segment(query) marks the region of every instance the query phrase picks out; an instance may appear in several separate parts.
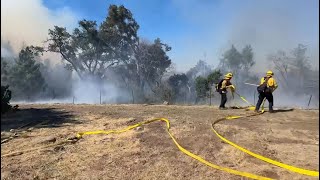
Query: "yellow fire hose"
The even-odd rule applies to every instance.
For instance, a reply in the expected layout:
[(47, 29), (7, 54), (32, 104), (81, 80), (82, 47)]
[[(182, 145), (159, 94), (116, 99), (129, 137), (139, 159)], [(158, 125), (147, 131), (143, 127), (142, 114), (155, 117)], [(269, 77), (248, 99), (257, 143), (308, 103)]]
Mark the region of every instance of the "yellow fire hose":
[[(204, 164), (213, 168), (227, 172), (232, 174), (250, 178), (255, 179), (261, 179), (266, 180), (271, 178), (261, 176), (246, 172), (239, 171), (224, 167), (219, 166), (209, 162), (199, 156), (192, 153), (181, 146), (177, 141), (170, 131), (170, 120), (163, 118), (157, 118), (142, 122), (136, 124), (123, 129), (118, 130), (100, 131), (91, 131), (79, 133), (77, 134), (76, 139), (77, 140), (81, 139), (84, 135), (105, 134), (110, 134), (114, 133), (117, 134), (122, 133), (143, 125), (151, 123), (157, 121), (162, 121), (166, 122), (166, 130), (169, 135), (173, 141), (180, 151)], [(217, 120), (213, 123), (211, 127), (213, 131), (219, 138), (225, 142), (246, 153), (256, 158), (277, 166), (281, 167), (290, 171), (310, 176), (314, 176), (318, 177), (320, 172), (308, 170), (292, 166), (270, 159), (254, 153), (232, 142), (225, 138), (221, 135), (214, 129), (214, 125), (221, 121), (225, 120), (229, 120), (241, 118), (245, 117), (256, 116), (264, 113), (264, 106), (265, 98), (262, 104), (262, 112), (244, 116), (230, 116)], [(35, 148), (27, 150), (1, 155), (1, 157), (4, 157), (12, 155), (30, 151), (37, 150), (58, 145), (56, 144), (50, 145), (39, 148)], [(63, 144), (69, 142), (71, 142), (68, 140), (61, 142), (57, 144)], [(240, 98), (246, 101), (245, 98)], [(241, 97), (241, 96), (237, 93)]]
[(243, 152), (256, 158), (269, 163), (288, 170), (294, 172), (301, 174), (310, 176), (314, 176), (318, 177), (319, 176), (319, 172), (317, 171), (308, 170), (285, 164), (271, 159), (258, 154), (252, 152), (232, 142), (221, 135), (214, 129), (214, 125), (219, 122), (223, 120), (231, 120), (246, 117), (254, 116), (264, 113), (262, 112), (259, 113), (245, 116), (230, 116), (218, 120), (213, 123), (211, 128), (212, 130), (220, 139)]
[(166, 130), (169, 135), (173, 141), (180, 151), (189, 156), (205, 164), (210, 167), (227, 172), (232, 174), (246, 177), (250, 178), (255, 179), (269, 180), (270, 178), (265, 177), (245, 172), (239, 171), (224, 167), (219, 166), (209, 162), (199, 156), (192, 153), (181, 146), (177, 141), (170, 131), (170, 122), (168, 119), (162, 118), (158, 118), (139, 123), (128, 127), (124, 129), (119, 130), (99, 131), (94, 131), (79, 133), (77, 134), (77, 138), (81, 138), (85, 135), (100, 134), (122, 133), (142, 125), (152, 123), (150, 122), (158, 121), (162, 121), (166, 122)]
[[(273, 160), (252, 152), (234, 143), (220, 135), (214, 128), (214, 125), (223, 120), (230, 120), (247, 117), (256, 116), (261, 114), (264, 113), (264, 105), (266, 98), (264, 98), (262, 103), (261, 112), (257, 113), (258, 114), (253, 114), (245, 116), (228, 116), (228, 117), (217, 120), (213, 123), (212, 122), (212, 127), (211, 127), (214, 133), (222, 140), (227, 143), (244, 152), (256, 158), (264, 161), (277, 166), (281, 167), (290, 171), (305, 175), (312, 176), (319, 176), (319, 172), (317, 171), (313, 171), (300, 168), (292, 166)], [(246, 99), (239, 94), (235, 92), (239, 97), (244, 100), (244, 101), (249, 103)]]
[[(114, 133), (116, 134), (123, 133), (130, 130), (143, 125), (151, 123), (157, 121), (164, 121), (166, 124), (166, 130), (169, 135), (173, 141), (180, 151), (189, 156), (205, 164), (210, 167), (227, 172), (232, 174), (250, 178), (255, 179), (269, 180), (272, 178), (269, 178), (261, 176), (246, 172), (239, 171), (224, 167), (219, 166), (207, 161), (199, 156), (192, 153), (181, 146), (177, 141), (170, 131), (170, 122), (168, 119), (162, 118), (158, 118), (154, 119), (142, 122), (136, 124), (123, 129), (118, 130), (114, 130), (104, 131), (105, 130), (97, 131), (90, 131), (86, 132), (78, 133), (76, 137), (77, 140), (81, 139), (84, 135), (105, 134), (110, 134)], [(29, 149), (27, 150), (10, 153), (2, 155), (1, 156), (2, 158), (5, 157), (17, 155), (28, 152), (42, 149), (58, 145), (56, 144), (51, 144), (53, 145), (49, 145), (42, 147)], [(67, 140), (59, 143), (57, 144), (62, 144), (67, 143)]]
[[(104, 134), (110, 134), (114, 133), (117, 134), (122, 133), (143, 125), (151, 123), (157, 121), (162, 121), (166, 122), (167, 128), (166, 127), (167, 132), (178, 148), (181, 151), (185, 154), (213, 168), (221, 170), (232, 174), (246, 177), (254, 179), (271, 179), (266, 177), (265, 177), (245, 172), (239, 171), (224, 167), (219, 166), (209, 162), (199, 156), (192, 153), (181, 146), (174, 137), (170, 131), (170, 123), (168, 119), (162, 118), (157, 118), (151, 120), (135, 124), (126, 128), (118, 130), (100, 131), (91, 131), (80, 133), (76, 136), (78, 140), (85, 135)], [(246, 153), (252, 156), (262, 160), (278, 166), (289, 170), (295, 172), (306, 175), (313, 176), (319, 176), (319, 172), (307, 170), (284, 164), (270, 159), (254, 153), (243, 148), (228, 140), (222, 136), (214, 129), (214, 125), (218, 122), (224, 120), (228, 120), (235, 119), (243, 117), (255, 116), (263, 113), (263, 112), (247, 116), (230, 116), (223, 119), (219, 119), (212, 124), (212, 129), (215, 134), (221, 139), (229, 144)], [(12, 155), (17, 155), (34, 150), (38, 150), (58, 145), (54, 144), (38, 148), (33, 148), (28, 150), (11, 153), (2, 155), (1, 157), (4, 157)], [(57, 144), (64, 144), (69, 141), (64, 141)]]
[[(176, 140), (170, 131), (170, 123), (168, 119), (162, 118), (157, 118), (155, 119), (139, 123), (120, 130), (98, 131), (93, 131), (81, 133), (77, 133), (77, 138), (81, 138), (85, 135), (100, 134), (123, 133), (139, 126), (150, 123), (156, 121), (165, 121), (167, 126), (167, 132), (178, 148), (181, 151), (185, 154), (213, 168), (221, 170), (229, 173), (246, 177), (254, 179), (271, 179), (266, 177), (265, 177), (245, 172), (243, 172), (219, 166), (211, 163), (207, 161), (199, 156), (192, 153), (181, 146)], [(274, 160), (270, 159), (258, 154), (256, 154), (236, 144), (225, 138), (221, 135), (214, 129), (214, 125), (223, 120), (229, 120), (260, 115), (264, 113), (264, 109), (262, 105), (262, 112), (244, 116), (230, 116), (217, 120), (213, 123), (211, 128), (216, 135), (222, 140), (227, 143), (244, 152), (256, 158), (277, 166), (281, 167), (290, 171), (305, 175), (312, 176), (319, 176), (319, 172), (300, 168), (288, 165)], [(264, 98), (263, 105), (265, 101)]]
[(234, 92), (235, 94), (239, 96), (242, 100), (251, 106), (255, 106), (254, 105), (247, 101), (245, 98), (235, 91)]
[(255, 105), (252, 104), (245, 99), (246, 98), (240, 95), (240, 94), (235, 91), (231, 93), (234, 93), (238, 96), (245, 102), (250, 106), (246, 109), (251, 110), (255, 110)]

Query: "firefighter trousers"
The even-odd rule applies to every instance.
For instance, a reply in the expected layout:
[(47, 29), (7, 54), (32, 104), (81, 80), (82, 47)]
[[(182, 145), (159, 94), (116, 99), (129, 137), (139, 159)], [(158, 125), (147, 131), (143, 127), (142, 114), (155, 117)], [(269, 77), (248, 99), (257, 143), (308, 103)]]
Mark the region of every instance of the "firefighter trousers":
[(263, 92), (265, 93), (260, 93), (259, 96), (258, 102), (257, 102), (255, 110), (259, 110), (264, 98), (266, 98), (268, 100), (269, 104), (269, 111), (273, 111), (273, 94), (271, 93), (267, 93)]
[(225, 105), (227, 101), (227, 94), (225, 93), (220, 93), (221, 97), (221, 102), (219, 107), (221, 108), (225, 108)]

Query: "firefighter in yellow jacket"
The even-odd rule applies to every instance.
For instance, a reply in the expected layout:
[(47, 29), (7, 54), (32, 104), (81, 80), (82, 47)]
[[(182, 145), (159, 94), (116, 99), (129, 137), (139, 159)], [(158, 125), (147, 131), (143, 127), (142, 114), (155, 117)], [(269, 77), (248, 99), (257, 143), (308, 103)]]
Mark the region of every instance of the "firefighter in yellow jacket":
[(225, 76), (225, 78), (221, 80), (217, 86), (217, 91), (220, 93), (221, 97), (221, 102), (219, 108), (220, 109), (226, 109), (225, 105), (227, 101), (227, 88), (230, 88), (233, 93), (235, 90), (235, 86), (229, 81), (232, 79), (233, 75), (232, 73), (227, 73)]
[(258, 112), (262, 103), (265, 97), (268, 100), (269, 104), (269, 112), (271, 113), (275, 112), (273, 110), (273, 94), (272, 94), (278, 86), (274, 78), (273, 77), (274, 73), (273, 72), (269, 70), (266, 74), (266, 77), (261, 78), (260, 84), (257, 88), (259, 95), (259, 99), (256, 105), (255, 112)]

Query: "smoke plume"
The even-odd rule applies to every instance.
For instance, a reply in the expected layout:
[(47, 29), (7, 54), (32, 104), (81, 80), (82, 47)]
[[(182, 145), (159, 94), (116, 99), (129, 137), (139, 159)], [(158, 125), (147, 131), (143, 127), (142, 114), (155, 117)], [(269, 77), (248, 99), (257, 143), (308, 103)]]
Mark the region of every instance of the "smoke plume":
[[(78, 19), (75, 13), (66, 7), (55, 10), (51, 10), (44, 6), (42, 0), (26, 0), (22, 1), (18, 0), (1, 0), (1, 20), (2, 24), (1, 29), (1, 52), (7, 53), (8, 49), (6, 48), (5, 43), (9, 41), (12, 48), (12, 53), (17, 54), (24, 45), (28, 45), (43, 46), (43, 41), (45, 41), (48, 36), (48, 29), (52, 28), (56, 25), (66, 27), (69, 29), (73, 27), (76, 27)], [(59, 60), (59, 56), (47, 52), (45, 58), (49, 58), (57, 63)]]
[[(185, 72), (196, 64), (200, 58), (216, 68), (222, 55), (233, 43), (240, 52), (247, 43), (252, 46), (256, 63), (250, 73), (255, 73), (260, 77), (264, 76), (266, 71), (270, 68), (270, 64), (267, 60), (267, 55), (282, 50), (288, 53), (300, 43), (307, 45), (307, 55), (313, 70), (319, 70), (319, 0), (286, 0), (278, 1), (274, 0), (264, 1), (249, 0), (237, 1), (195, 1), (174, 0), (170, 4), (176, 8), (177, 16), (192, 28), (191, 33), (185, 33), (170, 42), (174, 53), (171, 58), (176, 65), (177, 71)], [(3, 56), (16, 56), (23, 44), (41, 46), (48, 35), (48, 30), (55, 25), (66, 27), (69, 31), (76, 27), (79, 16), (66, 7), (55, 10), (51, 10), (44, 6), (42, 0), (1, 0), (1, 19), (3, 24), (1, 28), (1, 52)], [(130, 98), (129, 94), (111, 83), (101, 83), (93, 81), (79, 81), (74, 73), (69, 83), (71, 92), (57, 102), (100, 103), (100, 92), (102, 102), (110, 103), (125, 102)], [(307, 106), (310, 95), (306, 94), (294, 95), (279, 89), (275, 94), (275, 106)], [(45, 79), (57, 90), (63, 88), (65, 81), (61, 76), (65, 72), (62, 66), (54, 69), (52, 65), (53, 70), (46, 74)], [(248, 88), (242, 94), (254, 103), (253, 93), (257, 90), (253, 87)], [(53, 62), (61, 62), (59, 54), (45, 56)], [(310, 106), (319, 106), (319, 101), (314, 96)], [(53, 97), (50, 102), (57, 101)]]

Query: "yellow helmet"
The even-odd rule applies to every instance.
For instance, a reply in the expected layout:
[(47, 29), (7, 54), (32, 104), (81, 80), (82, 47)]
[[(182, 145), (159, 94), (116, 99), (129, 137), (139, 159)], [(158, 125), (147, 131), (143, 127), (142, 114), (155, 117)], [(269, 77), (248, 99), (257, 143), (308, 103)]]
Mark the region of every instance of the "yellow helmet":
[(225, 78), (232, 78), (233, 76), (233, 74), (231, 73), (227, 73), (225, 76)]
[(272, 71), (270, 69), (269, 72), (268, 70), (266, 74), (268, 78), (269, 77), (273, 75), (274, 75)]

